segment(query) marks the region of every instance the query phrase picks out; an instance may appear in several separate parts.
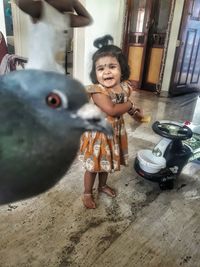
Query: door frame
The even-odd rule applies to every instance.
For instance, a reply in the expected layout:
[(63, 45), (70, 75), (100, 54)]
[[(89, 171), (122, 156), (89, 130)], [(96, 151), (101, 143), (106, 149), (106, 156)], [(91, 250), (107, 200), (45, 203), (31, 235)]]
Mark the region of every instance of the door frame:
[[(6, 38), (6, 27), (5, 23), (4, 8), (4, 2), (2, 1), (0, 1), (0, 27), (1, 31)], [(6, 41), (7, 43), (7, 40), (5, 37)]]
[[(174, 58), (172, 70), (171, 75), (169, 90), (169, 95), (173, 95), (173, 91), (174, 81), (176, 73), (177, 63), (178, 65), (178, 59), (181, 48), (181, 44), (178, 46), (176, 45), (175, 53)], [(184, 1), (184, 3), (182, 15), (180, 23), (180, 26), (178, 35), (177, 42), (182, 39), (183, 32), (187, 22), (187, 5), (189, 5), (189, 1), (185, 0)]]

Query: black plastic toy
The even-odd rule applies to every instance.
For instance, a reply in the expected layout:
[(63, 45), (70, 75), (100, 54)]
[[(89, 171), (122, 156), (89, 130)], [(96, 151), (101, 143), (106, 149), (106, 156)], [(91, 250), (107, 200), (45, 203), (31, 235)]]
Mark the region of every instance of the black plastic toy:
[(174, 181), (180, 174), (183, 168), (189, 161), (193, 161), (195, 160), (200, 164), (200, 128), (193, 125), (189, 122), (184, 123), (180, 123), (171, 121), (157, 121), (153, 123), (152, 127), (155, 133), (156, 133), (163, 137), (157, 145), (151, 150), (146, 149), (138, 151), (135, 161), (134, 167), (137, 173), (144, 178), (154, 182), (157, 182), (162, 190), (168, 189), (172, 189), (174, 186)]

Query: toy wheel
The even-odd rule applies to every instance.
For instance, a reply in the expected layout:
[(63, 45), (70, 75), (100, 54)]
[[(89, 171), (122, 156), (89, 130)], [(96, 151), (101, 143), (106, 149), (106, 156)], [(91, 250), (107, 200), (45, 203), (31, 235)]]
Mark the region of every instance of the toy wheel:
[(170, 190), (174, 188), (174, 180), (167, 180), (169, 181), (160, 182), (159, 185), (160, 189), (163, 190)]

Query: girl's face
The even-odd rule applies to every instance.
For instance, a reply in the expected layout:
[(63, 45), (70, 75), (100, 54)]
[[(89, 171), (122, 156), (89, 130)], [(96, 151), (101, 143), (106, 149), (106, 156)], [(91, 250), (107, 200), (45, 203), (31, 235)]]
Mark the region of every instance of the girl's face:
[(95, 65), (96, 69), (96, 75), (98, 82), (102, 85), (107, 88), (111, 88), (115, 86), (120, 84), (121, 80), (121, 69), (118, 61), (115, 57), (109, 56), (104, 56), (106, 57), (102, 57), (97, 60)]

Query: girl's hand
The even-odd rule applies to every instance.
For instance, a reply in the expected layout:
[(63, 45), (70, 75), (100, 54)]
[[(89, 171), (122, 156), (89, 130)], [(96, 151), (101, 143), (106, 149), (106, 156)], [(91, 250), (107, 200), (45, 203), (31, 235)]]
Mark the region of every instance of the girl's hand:
[(142, 122), (143, 117), (144, 115), (142, 110), (138, 108), (137, 108), (134, 113), (133, 117), (136, 121), (141, 122)]
[(139, 122), (141, 122), (143, 118), (144, 114), (143, 116), (143, 111), (139, 108), (134, 108), (134, 107), (128, 111), (128, 114), (135, 120)]

